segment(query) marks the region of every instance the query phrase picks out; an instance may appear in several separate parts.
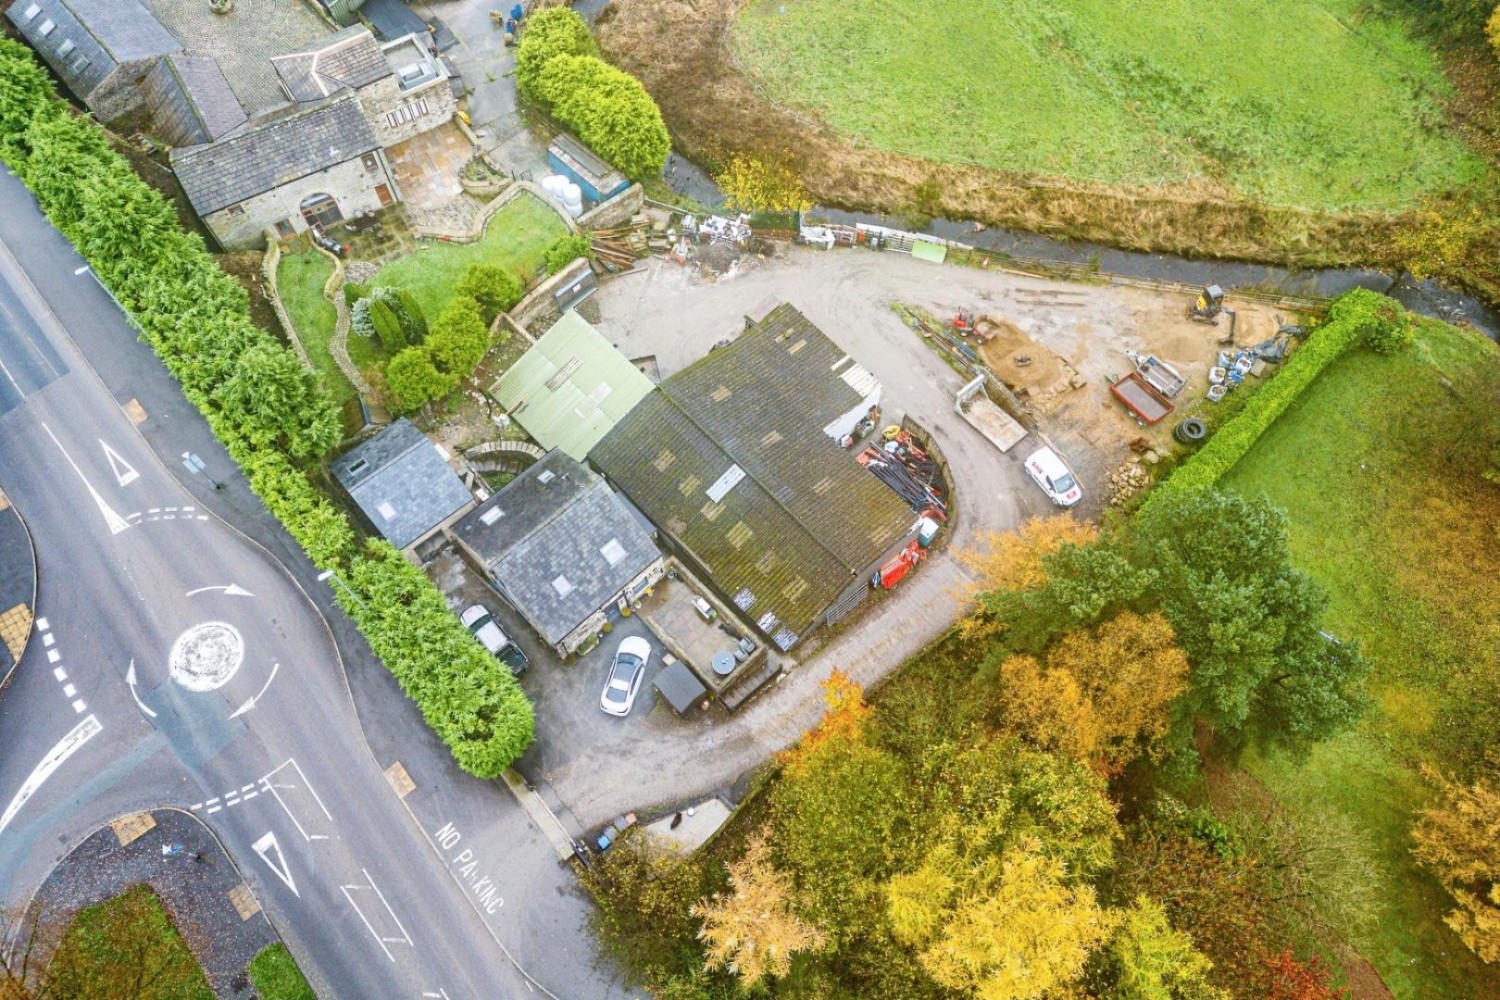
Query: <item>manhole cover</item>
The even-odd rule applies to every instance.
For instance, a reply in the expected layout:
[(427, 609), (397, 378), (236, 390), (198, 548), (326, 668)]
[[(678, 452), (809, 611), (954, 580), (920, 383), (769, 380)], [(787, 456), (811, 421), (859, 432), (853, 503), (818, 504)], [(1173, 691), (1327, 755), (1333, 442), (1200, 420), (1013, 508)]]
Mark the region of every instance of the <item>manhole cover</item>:
[(221, 622), (208, 622), (191, 627), (182, 633), (173, 644), (169, 657), (170, 675), (175, 682), (189, 690), (203, 692), (215, 690), (228, 682), (239, 668), (243, 660), (244, 644), (239, 632), (231, 625)]

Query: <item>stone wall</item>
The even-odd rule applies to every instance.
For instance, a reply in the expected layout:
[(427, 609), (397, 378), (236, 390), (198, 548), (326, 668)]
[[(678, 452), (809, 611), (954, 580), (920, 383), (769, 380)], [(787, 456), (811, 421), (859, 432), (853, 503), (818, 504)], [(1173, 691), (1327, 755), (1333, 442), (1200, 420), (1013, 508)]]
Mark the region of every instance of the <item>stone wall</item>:
[(579, 258), (559, 272), (543, 281), (509, 312), (510, 321), (518, 328), (533, 335), (546, 330), (561, 317), (553, 298), (553, 293), (575, 282), (589, 270), (591, 265), (587, 259)]
[[(375, 187), (380, 184), (386, 184), (394, 197), (396, 190), (381, 152), (349, 160), (323, 171), (291, 181), (279, 187), (207, 216), (204, 220), (226, 249), (253, 249), (262, 245), (262, 232), (280, 221), (288, 221), (298, 233), (308, 228), (300, 210), (301, 202), (316, 194), (328, 194), (334, 198), (346, 220), (368, 210), (377, 210), (382, 207)], [(366, 166), (366, 158), (373, 166)]]
[[(422, 87), (403, 92), (396, 77), (390, 76), (358, 90), (359, 101), (367, 119), (382, 146), (388, 148), (441, 125), (452, 119), (458, 104), (446, 77), (435, 80)], [(403, 108), (409, 109), (405, 121), (388, 118)]]
[(628, 223), (630, 219), (641, 211), (644, 203), (644, 192), (640, 184), (636, 183), (578, 218), (577, 225), (582, 229), (598, 229), (618, 227)]
[(85, 102), (101, 122), (110, 123), (143, 107), (145, 99), (143, 88), (144, 81), (160, 57), (152, 57), (120, 64), (85, 98)]

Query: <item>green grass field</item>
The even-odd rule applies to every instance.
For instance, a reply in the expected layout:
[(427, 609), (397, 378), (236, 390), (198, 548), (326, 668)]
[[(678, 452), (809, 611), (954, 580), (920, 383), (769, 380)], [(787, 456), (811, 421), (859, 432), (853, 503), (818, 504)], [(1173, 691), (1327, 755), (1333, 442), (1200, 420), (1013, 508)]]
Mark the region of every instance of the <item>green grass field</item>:
[(1037, 2), (1033, 0), (928, 0), (915, 4), (885, 0), (751, 0), (735, 24), (734, 50), (743, 67), (780, 103), (813, 111), (843, 134), (865, 144), (923, 158), (1111, 184), (1150, 185), (1208, 177), (1263, 202), (1320, 209), (1390, 209), (1479, 178), (1487, 168), (1445, 127), (1441, 104), (1449, 89), (1435, 57), (1392, 20), (1360, 15), (1363, 0), (1308, 0), (1298, 4), (1227, 0), (1207, 6), (1187, 0)]
[(1480, 480), (1485, 442), (1495, 425), (1492, 385), (1500, 366), (1495, 345), (1436, 324), (1427, 324), (1412, 354), (1388, 357), (1356, 350), (1329, 369), (1230, 473), (1223, 485), (1251, 495), (1263, 492), (1290, 514), (1293, 559), (1328, 588), (1331, 598), (1326, 625), (1337, 637), (1358, 640), (1375, 665), (1372, 686), (1378, 705), (1359, 730), (1320, 747), (1303, 767), (1278, 758), (1249, 756), (1245, 764), (1300, 821), (1316, 823), (1342, 812), (1369, 835), (1385, 887), (1386, 911), (1370, 927), (1334, 927), (1367, 957), (1399, 998), (1500, 997), (1500, 969), (1484, 967), (1441, 922), (1448, 903), (1439, 886), (1412, 863), (1408, 828), (1426, 793), (1415, 765), (1422, 761), (1450, 768), (1493, 740), (1492, 707), (1500, 671), (1500, 571), (1500, 491)]
[(451, 295), (451, 288), (471, 263), (493, 264), (514, 272), (526, 282), (535, 276), (547, 247), (569, 232), (555, 211), (534, 197), (523, 194), (501, 208), (491, 218), (480, 240), (467, 244), (431, 242), (410, 256), (383, 266), (372, 284), (405, 287), (414, 295), (429, 320), (434, 319)]
[(284, 944), (276, 943), (265, 948), (252, 959), (247, 970), (250, 980), (262, 1000), (316, 1000), (316, 996)]
[(133, 1000), (213, 1000), (214, 994), (203, 972), (156, 894), (146, 885), (137, 885), (116, 897), (81, 910), (70, 925), (48, 967), (48, 997), (129, 997)]
[[(335, 308), (322, 296), (322, 290), (333, 270), (333, 263), (326, 257), (314, 250), (301, 253), (282, 255), (277, 272), (277, 281), (280, 297), (314, 366), (322, 376), (324, 384), (335, 400), (340, 403), (355, 397), (356, 393), (333, 360), (329, 346), (336, 322)], [(350, 337), (351, 352), (355, 346), (354, 341), (365, 339)]]

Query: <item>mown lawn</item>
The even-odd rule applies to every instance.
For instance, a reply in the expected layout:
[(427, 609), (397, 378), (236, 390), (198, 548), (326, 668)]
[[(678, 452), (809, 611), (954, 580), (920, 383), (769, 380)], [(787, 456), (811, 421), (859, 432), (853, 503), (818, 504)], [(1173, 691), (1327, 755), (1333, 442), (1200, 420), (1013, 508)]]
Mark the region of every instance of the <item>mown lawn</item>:
[(1231, 473), (1223, 485), (1250, 494), (1263, 492), (1289, 512), (1293, 558), (1330, 590), (1329, 629), (1341, 639), (1358, 641), (1373, 662), (1376, 708), (1359, 730), (1320, 747), (1305, 765), (1251, 754), (1244, 763), (1300, 821), (1315, 823), (1342, 812), (1369, 834), (1384, 883), (1387, 908), (1367, 927), (1335, 927), (1373, 963), (1395, 995), (1405, 998), (1500, 996), (1500, 970), (1483, 966), (1441, 921), (1448, 904), (1438, 885), (1411, 862), (1408, 828), (1427, 791), (1416, 766), (1425, 761), (1450, 770), (1493, 744), (1500, 683), (1500, 490), (1479, 478), (1496, 418), (1493, 384), (1500, 375), (1500, 353), (1478, 337), (1431, 323), (1423, 328), (1416, 352), (1388, 358), (1357, 350), (1331, 367)]
[(282, 255), (277, 272), (277, 282), (281, 299), (314, 366), (323, 377), (324, 384), (332, 396), (341, 403), (356, 396), (355, 390), (334, 362), (329, 347), (336, 321), (335, 307), (323, 297), (322, 290), (333, 270), (333, 263), (321, 253), (310, 250), (302, 253)]
[(734, 49), (742, 65), (777, 101), (813, 111), (845, 135), (881, 148), (930, 159), (1114, 184), (1151, 185), (1207, 178), (1264, 202), (1323, 209), (1393, 208), (1476, 179), (1487, 169), (1445, 125), (1441, 104), (1450, 90), (1435, 57), (1391, 19), (1362, 15), (1363, 0), (1317, 0), (1269, 5), (1262, 0), (1224, 0), (1207, 6), (1187, 0), (1037, 2), (1033, 0), (927, 0), (916, 4), (886, 0), (751, 0), (735, 24)]
[(133, 1000), (213, 1000), (214, 994), (204, 974), (155, 892), (140, 884), (109, 900), (81, 910), (67, 929), (48, 969), (49, 997), (129, 997)]
[(430, 322), (451, 297), (451, 288), (470, 264), (479, 263), (497, 265), (516, 274), (527, 283), (536, 275), (547, 247), (569, 232), (555, 212), (535, 197), (523, 194), (500, 209), (490, 220), (481, 239), (469, 244), (428, 242), (412, 255), (386, 265), (377, 275), (372, 284), (405, 287), (417, 300)]
[(265, 948), (253, 958), (247, 969), (250, 980), (262, 1000), (316, 1000), (316, 996), (284, 944), (276, 943)]

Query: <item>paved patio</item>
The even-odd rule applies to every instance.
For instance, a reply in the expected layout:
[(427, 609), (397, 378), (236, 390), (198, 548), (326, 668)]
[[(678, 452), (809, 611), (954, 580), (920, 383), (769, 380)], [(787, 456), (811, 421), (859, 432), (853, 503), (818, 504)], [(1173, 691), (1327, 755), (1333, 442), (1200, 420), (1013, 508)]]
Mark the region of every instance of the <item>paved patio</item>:
[(387, 158), (394, 173), (410, 224), (455, 232), (467, 231), (483, 203), (464, 192), (459, 179), (462, 168), (475, 154), (476, 150), (455, 123), (451, 122), (422, 133), (387, 150)]

